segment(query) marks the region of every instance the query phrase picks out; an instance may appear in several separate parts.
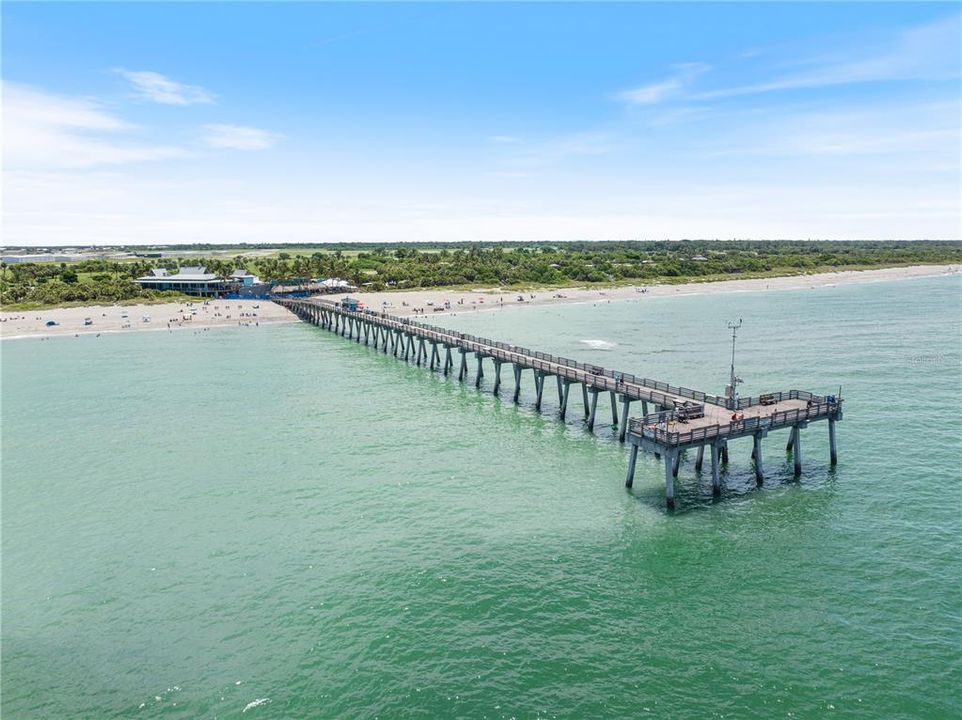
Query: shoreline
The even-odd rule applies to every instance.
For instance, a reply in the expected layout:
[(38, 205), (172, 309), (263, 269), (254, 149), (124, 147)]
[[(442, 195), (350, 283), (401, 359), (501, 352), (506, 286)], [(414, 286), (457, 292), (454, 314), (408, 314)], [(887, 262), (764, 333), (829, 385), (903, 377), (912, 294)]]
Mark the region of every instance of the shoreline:
[(399, 317), (415, 317), (426, 319), (433, 316), (534, 306), (618, 301), (656, 297), (680, 297), (693, 295), (809, 289), (842, 285), (899, 281), (962, 274), (962, 264), (909, 266), (871, 270), (847, 270), (827, 273), (672, 284), (632, 285), (607, 288), (574, 287), (528, 291), (504, 291), (497, 288), (480, 288), (464, 291), (438, 289), (346, 294), (334, 294), (325, 297), (336, 301), (352, 296), (360, 300), (367, 309), (382, 310)]
[[(530, 291), (505, 291), (498, 288), (481, 288), (465, 291), (438, 289), (364, 293), (354, 294), (367, 308), (385, 311), (397, 316), (427, 318), (431, 316), (519, 307), (723, 293), (792, 290), (933, 277), (962, 274), (962, 265), (926, 265), (763, 278), (692, 282), (674, 285), (635, 285), (606, 288), (565, 288)], [(294, 314), (271, 301), (198, 299), (194, 304), (184, 302), (148, 305), (114, 306), (88, 306), (12, 312), (0, 311), (0, 340), (61, 337), (109, 333), (219, 327), (256, 327), (298, 321)], [(337, 301), (349, 295), (332, 294), (323, 297)], [(84, 318), (91, 318), (93, 325), (84, 325)], [(47, 327), (49, 319), (59, 324)]]
[[(9, 340), (96, 335), (144, 331), (152, 332), (227, 327), (252, 327), (297, 321), (296, 316), (273, 302), (252, 300), (207, 300), (199, 298), (197, 302), (183, 302), (140, 305), (83, 306), (42, 310), (0, 312), (0, 340)], [(55, 326), (46, 326), (47, 321), (57, 322)], [(92, 321), (91, 325), (84, 325), (86, 317)]]

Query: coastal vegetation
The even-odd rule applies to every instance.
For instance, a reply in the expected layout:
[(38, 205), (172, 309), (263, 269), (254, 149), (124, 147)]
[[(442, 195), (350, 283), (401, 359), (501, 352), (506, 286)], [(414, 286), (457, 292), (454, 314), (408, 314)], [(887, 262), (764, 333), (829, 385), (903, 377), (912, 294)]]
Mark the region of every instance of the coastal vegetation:
[[(266, 245), (261, 247), (275, 252), (254, 255), (256, 248), (241, 247), (238, 254), (228, 257), (221, 246), (192, 246), (164, 249), (159, 258), (93, 259), (55, 263), (34, 262), (3, 264), (0, 276), (0, 304), (10, 309), (76, 304), (182, 301), (182, 294), (142, 289), (133, 280), (160, 266), (174, 272), (182, 265), (206, 265), (210, 272), (225, 276), (241, 267), (270, 282), (339, 277), (365, 290), (380, 290), (478, 286), (511, 288), (585, 285), (654, 284), (803, 274), (848, 269), (866, 269), (922, 264), (962, 263), (962, 241), (642, 241), (628, 242), (395, 244), (391, 245), (339, 244), (306, 248), (302, 246)], [(187, 257), (175, 254), (186, 249), (194, 251)]]

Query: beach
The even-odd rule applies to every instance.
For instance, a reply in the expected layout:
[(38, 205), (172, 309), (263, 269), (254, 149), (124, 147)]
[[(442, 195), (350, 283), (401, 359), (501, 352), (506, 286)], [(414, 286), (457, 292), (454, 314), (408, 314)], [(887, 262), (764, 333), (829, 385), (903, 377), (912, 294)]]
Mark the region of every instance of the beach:
[[(634, 285), (607, 288), (581, 287), (520, 291), (497, 288), (478, 288), (466, 291), (448, 289), (353, 293), (366, 308), (385, 311), (395, 315), (425, 317), (449, 313), (472, 312), (545, 304), (603, 302), (654, 297), (824, 288), (839, 285), (891, 281), (962, 273), (962, 265), (927, 265), (780, 277), (671, 284)], [(230, 326), (258, 327), (262, 324), (297, 321), (291, 312), (268, 300), (199, 300), (195, 302), (121, 306), (96, 306), (8, 312), (0, 312), (0, 338), (5, 339), (144, 330), (168, 330)], [(346, 298), (348, 294), (332, 294), (323, 297), (334, 302)], [(88, 317), (93, 324), (84, 325)]]
[(0, 313), (0, 339), (64, 336), (135, 331), (168, 331), (228, 326), (257, 327), (263, 324), (295, 321), (296, 317), (286, 309), (270, 301), (226, 300), (204, 300), (199, 297), (197, 302), (129, 305), (89, 306), (6, 312)]

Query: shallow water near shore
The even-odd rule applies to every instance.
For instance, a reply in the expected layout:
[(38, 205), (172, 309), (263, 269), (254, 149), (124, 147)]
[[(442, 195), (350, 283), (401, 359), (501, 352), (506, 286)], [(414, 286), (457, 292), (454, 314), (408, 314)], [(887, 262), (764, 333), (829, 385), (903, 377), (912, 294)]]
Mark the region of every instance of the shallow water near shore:
[[(582, 717), (782, 717), (943, 718), (959, 716), (962, 501), (958, 483), (961, 442), (960, 276), (806, 290), (649, 298), (621, 302), (466, 312), (427, 321), (717, 393), (727, 381), (730, 347), (726, 320), (742, 317), (737, 360), (745, 394), (793, 388), (844, 393), (846, 418), (838, 425), (840, 463), (830, 469), (825, 424), (802, 431), (803, 476), (795, 483), (779, 432), (765, 440), (766, 485), (756, 490), (748, 441), (733, 443), (720, 501), (686, 457), (677, 488), (679, 511), (665, 513), (661, 466), (653, 457), (640, 458), (633, 490), (623, 488), (627, 454), (604, 421), (593, 436), (584, 430), (577, 393), (563, 424), (549, 385), (543, 413), (533, 411), (533, 378), (526, 376), (521, 407), (490, 395), (491, 365), (481, 393), (459, 384), (305, 324), (22, 341), (2, 344), (3, 718)], [(603, 397), (598, 417), (611, 420)]]

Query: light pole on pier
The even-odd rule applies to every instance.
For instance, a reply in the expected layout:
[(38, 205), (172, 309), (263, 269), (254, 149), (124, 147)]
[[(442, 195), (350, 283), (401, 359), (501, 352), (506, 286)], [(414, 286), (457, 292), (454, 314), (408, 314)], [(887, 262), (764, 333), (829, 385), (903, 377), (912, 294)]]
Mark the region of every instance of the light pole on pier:
[(737, 322), (729, 321), (727, 325), (732, 332), (732, 350), (730, 374), (730, 382), (726, 393), (730, 400), (732, 411), (737, 410), (737, 384), (744, 382), (735, 375), (735, 347), (737, 330), (742, 326), (742, 320), (740, 317)]

